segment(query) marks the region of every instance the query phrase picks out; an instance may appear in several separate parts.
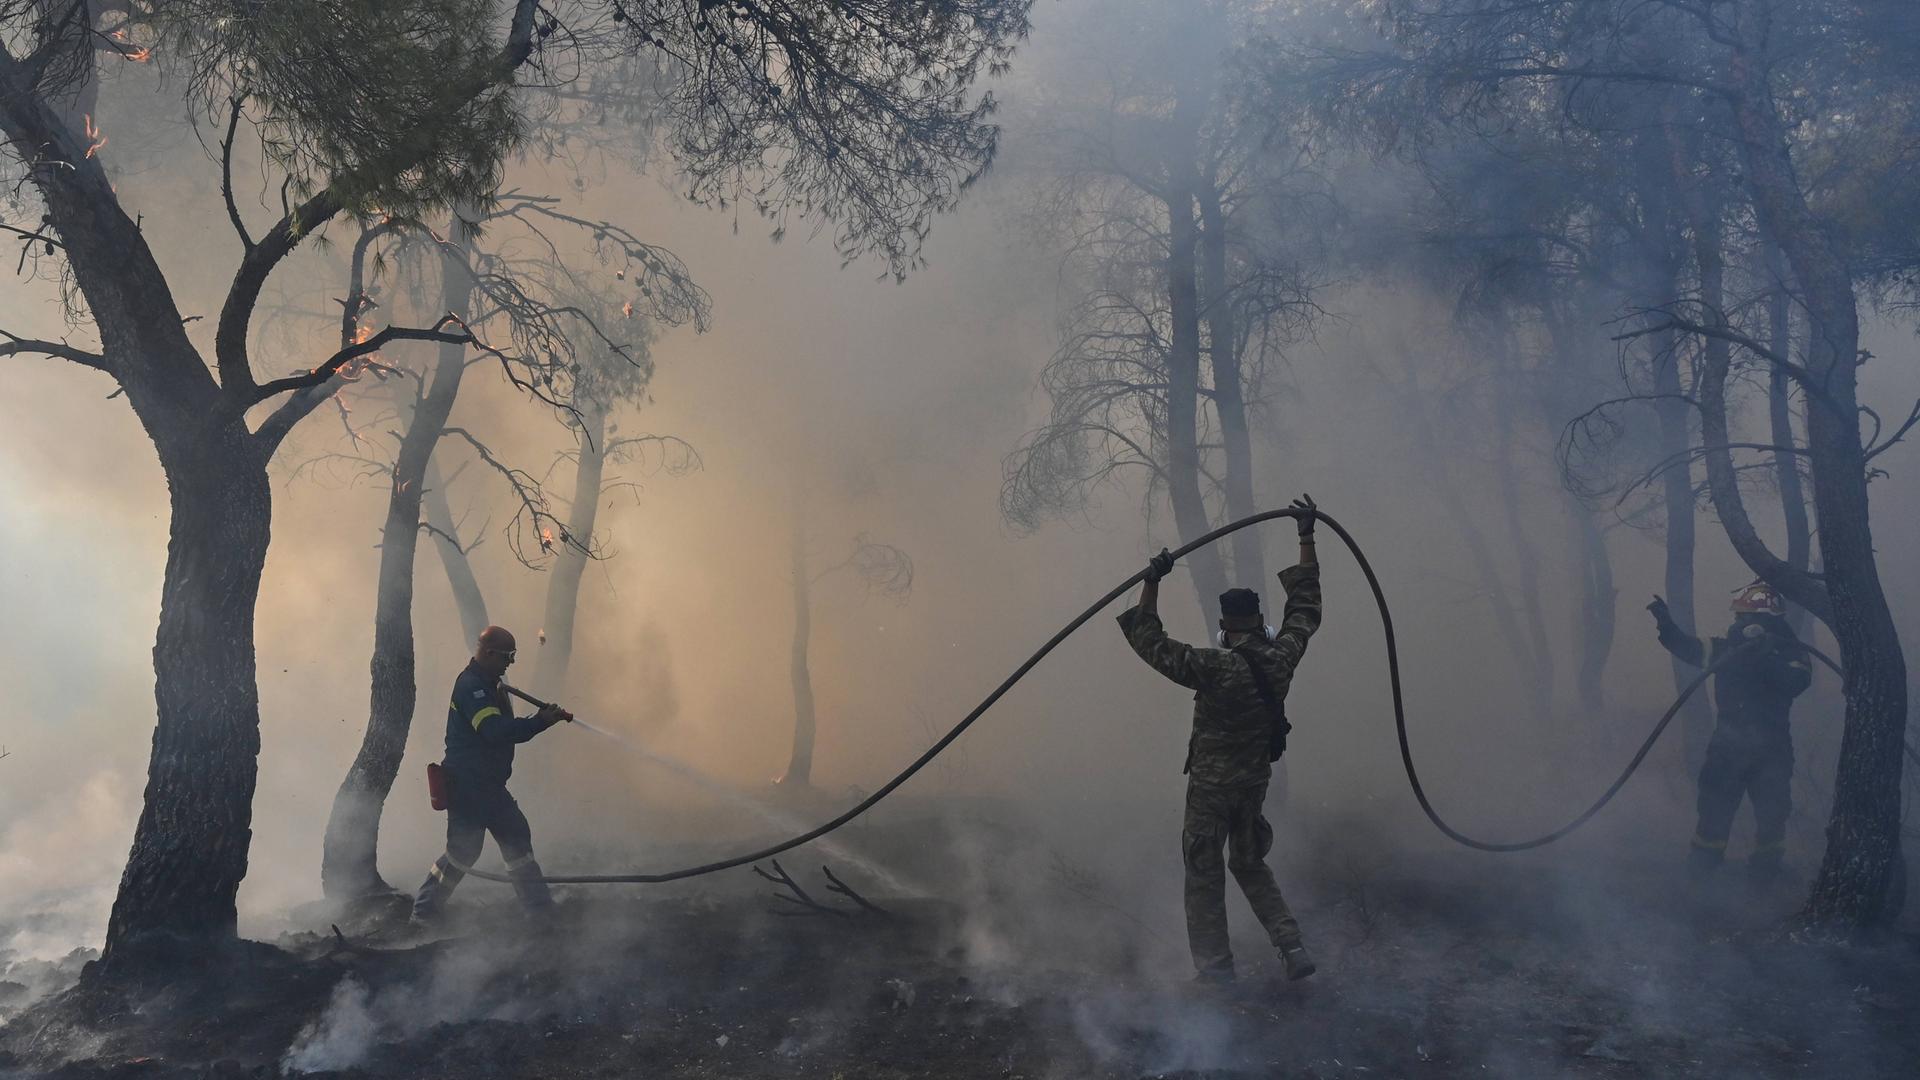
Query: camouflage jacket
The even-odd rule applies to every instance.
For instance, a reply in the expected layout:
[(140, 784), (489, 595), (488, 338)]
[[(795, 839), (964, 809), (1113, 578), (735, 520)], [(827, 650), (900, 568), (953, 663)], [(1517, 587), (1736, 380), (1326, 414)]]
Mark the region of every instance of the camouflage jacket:
[(1171, 639), (1158, 616), (1132, 607), (1117, 618), (1134, 652), (1164, 676), (1196, 692), (1190, 755), (1191, 781), (1222, 788), (1267, 782), (1272, 775), (1268, 752), (1272, 715), (1261, 698), (1248, 665), (1259, 662), (1276, 697), (1283, 700), (1308, 641), (1321, 623), (1322, 607), (1317, 565), (1298, 565), (1280, 573), (1279, 578), (1287, 594), (1283, 621), (1273, 642), (1257, 639), (1234, 650), (1196, 647)]

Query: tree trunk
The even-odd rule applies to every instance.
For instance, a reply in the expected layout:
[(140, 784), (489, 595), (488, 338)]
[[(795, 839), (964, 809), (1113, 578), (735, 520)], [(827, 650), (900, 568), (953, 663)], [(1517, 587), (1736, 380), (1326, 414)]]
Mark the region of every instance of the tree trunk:
[[(1213, 386), (1213, 403), (1220, 425), (1224, 456), (1224, 488), (1228, 520), (1237, 520), (1256, 513), (1254, 470), (1244, 390), (1244, 375), (1228, 268), (1228, 228), (1218, 185), (1208, 177), (1196, 186), (1201, 228), (1202, 282)], [(1265, 593), (1269, 592), (1265, 579), (1261, 529), (1245, 529), (1231, 536), (1232, 578), (1240, 585)]]
[(163, 449), (163, 463), (171, 495), (171, 528), (154, 659), (157, 717), (143, 807), (109, 922), (104, 957), (111, 966), (189, 956), (206, 943), (236, 937), (236, 892), (246, 872), (259, 746), (259, 715), (253, 635), (256, 602), (270, 534), (270, 487), (263, 457), (237, 421), (194, 443), (193, 452)]
[(601, 493), (606, 455), (606, 411), (590, 402), (582, 411), (576, 471), (570, 515), (550, 579), (545, 604), (543, 630), (546, 640), (540, 648), (535, 667), (535, 684), (549, 701), (563, 697), (570, 660), (581, 581), (590, 559), (588, 554)]
[[(1836, 245), (1808, 206), (1794, 171), (1785, 129), (1767, 84), (1763, 60), (1737, 47), (1730, 66), (1736, 92), (1733, 101), (1746, 182), (1762, 229), (1783, 251), (1802, 290), (1813, 331), (1805, 366), (1820, 394), (1809, 396), (1807, 431), (1826, 585), (1843, 668), (1846, 715), (1825, 854), (1803, 914), (1810, 922), (1845, 927), (1867, 926), (1883, 920), (1899, 843), (1900, 788), (1907, 691), (1904, 657), (1879, 578), (1872, 545), (1866, 465), (1857, 416), (1858, 315), (1851, 274)], [(1750, 2), (1740, 7), (1738, 27), (1742, 42), (1766, 42), (1767, 7)]]
[(1570, 500), (1569, 512), (1577, 538), (1582, 580), (1581, 601), (1575, 633), (1580, 648), (1576, 682), (1577, 692), (1583, 707), (1596, 713), (1605, 703), (1604, 678), (1616, 631), (1617, 594), (1605, 535), (1594, 514), (1585, 507)]
[(781, 784), (803, 788), (810, 785), (816, 729), (815, 702), (810, 678), (809, 651), (811, 627), (810, 616), (810, 581), (805, 548), (805, 531), (800, 509), (796, 501), (792, 519), (791, 562), (793, 621), (790, 671), (795, 713), (794, 734), (789, 765)]
[[(1661, 476), (1665, 526), (1665, 563), (1662, 594), (1676, 623), (1689, 634), (1696, 633), (1695, 584), (1696, 512), (1690, 463), (1687, 456), (1692, 446), (1689, 405), (1685, 399), (1672, 330), (1653, 335), (1651, 360), (1655, 393), (1661, 395), (1654, 404), (1659, 430), (1658, 457), (1671, 464)], [(1694, 695), (1681, 709), (1683, 742), (1689, 774), (1697, 774), (1703, 765), (1714, 721), (1703, 695)], [(1676, 694), (1694, 680), (1698, 670), (1671, 656), (1669, 660)], [(1665, 275), (1666, 292), (1659, 294), (1670, 297), (1677, 286), (1677, 274)]]
[[(1195, 539), (1212, 529), (1203, 491), (1198, 440), (1200, 342), (1196, 256), (1197, 241), (1192, 192), (1185, 178), (1174, 183), (1166, 201), (1170, 228), (1170, 244), (1167, 271), (1172, 336), (1168, 356), (1167, 437), (1168, 489), (1177, 531), (1183, 542)], [(1216, 612), (1218, 596), (1227, 589), (1224, 567), (1216, 547), (1208, 546), (1188, 555), (1192, 581), (1203, 616)]]
[[(1521, 639), (1527, 646), (1524, 662), (1529, 678), (1527, 684), (1537, 720), (1544, 723), (1551, 717), (1555, 693), (1556, 673), (1553, 653), (1540, 600), (1539, 577), (1539, 559), (1532, 535), (1521, 513), (1519, 492), (1514, 461), (1515, 446), (1511, 407), (1500, 407), (1497, 420), (1500, 442), (1495, 454), (1498, 487), (1510, 544), (1514, 550), (1520, 600), (1526, 619), (1526, 633)], [(1517, 377), (1510, 369), (1501, 376), (1505, 379)]]
[[(1811, 524), (1802, 480), (1799, 456), (1792, 451), (1797, 445), (1793, 426), (1789, 375), (1784, 368), (1776, 364), (1769, 367), (1768, 400), (1770, 443), (1778, 448), (1772, 453), (1786, 534), (1785, 560), (1795, 571), (1805, 573), (1811, 568)], [(1768, 299), (1770, 347), (1781, 357), (1791, 357), (1793, 350), (1791, 335), (1791, 299), (1786, 290), (1786, 266), (1776, 257), (1768, 261), (1777, 264), (1775, 276), (1781, 283)], [(1805, 636), (1809, 616), (1804, 606), (1791, 605), (1787, 617), (1797, 635)]]
[(428, 524), (432, 527), (435, 544), (459, 612), (465, 641), (474, 643), (489, 622), (484, 596), (466, 551), (460, 545), (457, 524), (453, 518), (446, 491), (450, 478), (443, 479), (434, 460), (430, 456), (423, 482), (422, 502)]
[[(385, 801), (398, 774), (416, 706), (417, 688), (412, 608), (423, 490), (430, 460), (451, 414), (465, 369), (464, 346), (443, 343), (430, 385), (417, 401), (396, 458), (383, 533), (376, 599), (369, 720), (359, 751), (334, 799), (323, 843), (321, 874), (323, 894), (331, 900), (347, 900), (394, 891), (377, 870), (378, 831)], [(444, 258), (444, 296), (451, 311), (464, 303), (471, 285), (463, 256)]]

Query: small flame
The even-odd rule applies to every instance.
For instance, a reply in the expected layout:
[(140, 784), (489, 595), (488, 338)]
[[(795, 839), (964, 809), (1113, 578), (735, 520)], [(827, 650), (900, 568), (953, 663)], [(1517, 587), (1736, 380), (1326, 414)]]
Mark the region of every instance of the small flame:
[(539, 644), (543, 645), (546, 643), (547, 637), (543, 627), (538, 630), (537, 639)]
[(90, 143), (83, 157), (91, 159), (96, 153), (107, 145), (108, 139), (94, 123), (90, 114), (83, 114), (85, 136)]
[(630, 300), (623, 304), (623, 316), (629, 319), (633, 317), (633, 306)]
[(553, 545), (554, 539), (554, 534), (550, 528), (543, 528), (541, 531), (541, 538), (540, 540), (543, 550), (550, 550)]
[(151, 48), (142, 46), (122, 54), (125, 59), (134, 62), (146, 62), (151, 58), (152, 52)]

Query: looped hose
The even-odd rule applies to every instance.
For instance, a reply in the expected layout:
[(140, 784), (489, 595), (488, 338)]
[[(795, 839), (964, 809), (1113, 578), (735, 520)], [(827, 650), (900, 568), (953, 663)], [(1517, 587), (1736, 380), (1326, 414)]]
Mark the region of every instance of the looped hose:
[[(1224, 525), (1173, 551), (1176, 560), (1240, 530), (1273, 520), (1311, 515), (1334, 532), (1353, 556), (1367, 582), (1381, 618), (1395, 724), (1401, 758), (1412, 791), (1425, 816), (1447, 837), (1469, 848), (1491, 852), (1517, 852), (1551, 844), (1585, 824), (1615, 797), (1639, 767), (1686, 701), (1706, 680), (1739, 654), (1739, 650), (1706, 668), (1679, 693), (1621, 773), (1593, 804), (1566, 825), (1545, 835), (1521, 841), (1491, 843), (1466, 835), (1447, 823), (1435, 810), (1421, 783), (1409, 744), (1397, 648), (1390, 609), (1378, 579), (1365, 554), (1345, 528), (1322, 511), (1291, 507), (1261, 512)], [(655, 884), (693, 878), (762, 861), (829, 834), (866, 813), (940, 755), (1060, 643), (1145, 577), (1144, 569), (1125, 579), (1055, 633), (937, 742), (879, 789), (840, 815), (808, 831), (762, 849), (699, 865), (651, 873), (560, 875), (543, 877), (548, 884)], [(479, 879), (509, 884), (516, 880), (504, 874), (466, 866), (448, 858), (455, 867)], [(1838, 665), (1811, 646), (1801, 646), (1838, 673)]]

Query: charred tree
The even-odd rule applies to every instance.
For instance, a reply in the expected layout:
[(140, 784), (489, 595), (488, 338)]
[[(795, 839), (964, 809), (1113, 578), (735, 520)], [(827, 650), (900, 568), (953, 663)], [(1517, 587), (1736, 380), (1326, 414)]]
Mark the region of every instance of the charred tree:
[(463, 640), (476, 641), (484, 628), (490, 624), (484, 593), (474, 572), (469, 555), (471, 548), (461, 545), (459, 524), (454, 518), (445, 488), (458, 474), (443, 478), (433, 459), (429, 457), (422, 495), (426, 525), (433, 538), (461, 619)]
[(581, 409), (576, 428), (578, 439), (571, 506), (566, 525), (567, 538), (578, 540), (561, 544), (550, 573), (534, 677), (535, 685), (548, 700), (562, 698), (572, 657), (575, 624), (581, 583), (590, 559), (590, 548), (601, 497), (607, 456), (607, 419), (603, 404), (588, 401)]
[(790, 569), (793, 618), (790, 651), (790, 678), (794, 711), (794, 727), (789, 763), (780, 783), (796, 787), (810, 786), (817, 727), (809, 654), (812, 628), (811, 611), (811, 583), (806, 554), (806, 537), (799, 510), (796, 506), (792, 516), (790, 543)]
[[(336, 900), (350, 900), (394, 892), (377, 869), (378, 832), (384, 804), (398, 774), (416, 706), (417, 684), (412, 608), (422, 504), (431, 458), (449, 422), (467, 364), (463, 348), (443, 344), (430, 378), (422, 377), (391, 470), (386, 517), (382, 528), (370, 676), (369, 718), (359, 750), (334, 798), (323, 842), (321, 877), (324, 896)], [(470, 317), (472, 278), (463, 226), (456, 220), (453, 237), (442, 249), (442, 308), (464, 323)], [(353, 337), (352, 318), (344, 334)], [(357, 288), (349, 297), (350, 308), (358, 295)], [(357, 264), (354, 285), (361, 284)]]
[(812, 682), (810, 657), (814, 590), (825, 580), (844, 573), (851, 576), (866, 595), (876, 594), (903, 604), (912, 592), (914, 567), (907, 552), (890, 544), (874, 542), (864, 534), (854, 536), (849, 554), (840, 562), (818, 571), (811, 570), (803, 506), (797, 497), (791, 512), (790, 569), (792, 584), (793, 622), (790, 655), (790, 673), (794, 707), (794, 732), (788, 769), (776, 783), (797, 789), (810, 787), (817, 733), (816, 705)]

